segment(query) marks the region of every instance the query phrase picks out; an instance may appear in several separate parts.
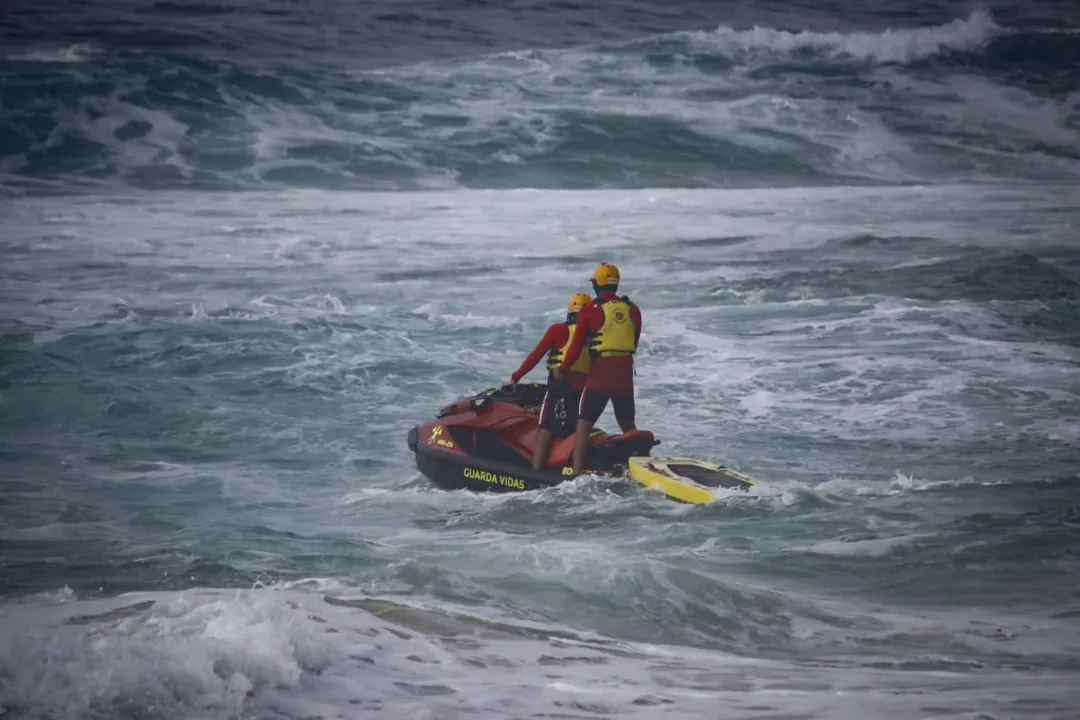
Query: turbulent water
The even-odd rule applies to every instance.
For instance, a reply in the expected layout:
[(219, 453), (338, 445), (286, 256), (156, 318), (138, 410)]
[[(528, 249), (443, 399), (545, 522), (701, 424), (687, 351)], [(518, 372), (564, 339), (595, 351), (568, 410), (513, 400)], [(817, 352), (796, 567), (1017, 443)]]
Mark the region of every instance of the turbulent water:
[[(562, 2), (95, 2), (27, 0), (0, 8), (0, 719), (359, 718), (1073, 718), (1080, 703), (1080, 239), (1080, 20), (1071, 2), (992, 4), (973, 10), (940, 3)], [(721, 461), (762, 481), (758, 490), (688, 507), (622, 480), (583, 478), (542, 493), (476, 495), (436, 490), (415, 471), (405, 433), (451, 399), (504, 382), (600, 261), (616, 262), (645, 319), (637, 373), (638, 421), (662, 438), (657, 452)]]

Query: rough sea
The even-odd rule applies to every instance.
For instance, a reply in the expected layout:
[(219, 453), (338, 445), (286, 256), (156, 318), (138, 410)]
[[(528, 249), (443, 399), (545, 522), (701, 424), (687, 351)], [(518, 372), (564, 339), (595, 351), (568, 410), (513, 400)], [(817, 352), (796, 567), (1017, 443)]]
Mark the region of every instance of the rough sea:
[[(1080, 9), (1075, 2), (612, 0), (318, 0), (7, 0), (0, 5), (0, 717), (4, 720), (703, 719), (764, 720), (1073, 720), (1080, 716)], [(480, 495), (438, 490), (416, 472), (405, 434), (449, 400), (503, 384), (600, 261), (615, 262), (645, 321), (637, 368), (638, 423), (663, 440), (654, 452), (729, 464), (764, 486), (690, 507), (623, 480), (583, 477), (546, 492)], [(610, 406), (598, 425), (615, 430)]]

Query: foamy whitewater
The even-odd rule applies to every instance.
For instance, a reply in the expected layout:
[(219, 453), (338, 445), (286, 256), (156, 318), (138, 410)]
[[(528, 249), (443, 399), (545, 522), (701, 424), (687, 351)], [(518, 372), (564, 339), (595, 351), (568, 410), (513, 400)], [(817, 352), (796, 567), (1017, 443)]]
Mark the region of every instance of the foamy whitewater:
[[(790, 4), (438, 4), (143, 3), (18, 5), (0, 15), (0, 719), (595, 718), (1070, 719), (1080, 705), (1080, 455), (1080, 204), (1080, 23), (1059, 3), (965, 8)], [(657, 452), (723, 462), (763, 482), (755, 491), (688, 507), (626, 481), (584, 477), (540, 493), (478, 495), (438, 490), (416, 472), (405, 434), (448, 401), (504, 382), (600, 261), (616, 262), (645, 322), (637, 364), (638, 422), (663, 440)]]

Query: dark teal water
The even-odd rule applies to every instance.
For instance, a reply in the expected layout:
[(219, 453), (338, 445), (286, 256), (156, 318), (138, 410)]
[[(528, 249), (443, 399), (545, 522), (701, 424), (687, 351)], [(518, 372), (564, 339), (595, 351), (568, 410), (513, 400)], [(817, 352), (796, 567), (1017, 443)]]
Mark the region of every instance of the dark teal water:
[[(1071, 718), (1077, 704), (1080, 390), (1080, 255), (1076, 247), (1078, 36), (1063, 4), (1004, 6), (955, 17), (941, 7), (763, 5), (752, 10), (704, 3), (444, 5), (122, 4), (15, 4), (0, 14), (0, 424), (0, 718), (600, 718)], [(640, 424), (658, 433), (662, 451), (727, 463), (766, 483), (766, 489), (683, 507), (627, 482), (586, 478), (545, 493), (480, 496), (434, 490), (415, 470), (404, 435), (449, 399), (504, 382), (600, 259), (616, 262), (646, 321), (636, 377)]]

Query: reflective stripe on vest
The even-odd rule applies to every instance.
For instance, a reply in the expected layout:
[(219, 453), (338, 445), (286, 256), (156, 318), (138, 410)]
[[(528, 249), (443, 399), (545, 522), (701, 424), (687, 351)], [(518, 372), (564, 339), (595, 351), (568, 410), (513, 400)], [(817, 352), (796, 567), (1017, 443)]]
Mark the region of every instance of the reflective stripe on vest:
[(599, 299), (595, 301), (605, 315), (604, 325), (596, 332), (591, 334), (588, 343), (590, 353), (593, 357), (602, 356), (623, 356), (633, 354), (636, 350), (634, 325), (631, 319), (629, 302), (625, 296), (616, 301)]

